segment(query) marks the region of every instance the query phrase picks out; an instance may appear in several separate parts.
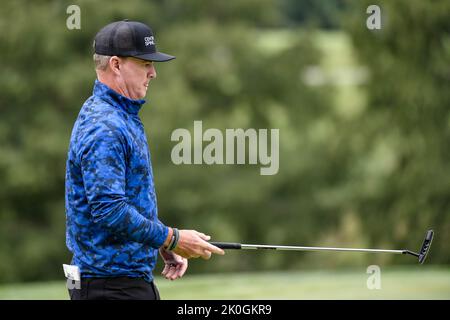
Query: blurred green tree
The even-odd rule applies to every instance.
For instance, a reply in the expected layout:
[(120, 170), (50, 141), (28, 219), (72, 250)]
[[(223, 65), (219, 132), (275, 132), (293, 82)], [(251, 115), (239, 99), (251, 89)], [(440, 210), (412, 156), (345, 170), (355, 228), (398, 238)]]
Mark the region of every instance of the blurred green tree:
[[(267, 214), (274, 184), (261, 176), (255, 166), (176, 166), (170, 161), (171, 132), (178, 127), (191, 128), (194, 120), (203, 120), (205, 127), (228, 128), (279, 128), (295, 136), (298, 124), (307, 122), (307, 117), (297, 115), (299, 97), (308, 111), (320, 110), (326, 99), (322, 91), (305, 86), (300, 77), (303, 66), (318, 62), (318, 53), (306, 35), (296, 35), (288, 48), (273, 51), (265, 48), (265, 30), (278, 25), (281, 17), (274, 1), (231, 1), (223, 2), (193, 1), (189, 3), (174, 1), (133, 1), (122, 3), (78, 1), (81, 11), (81, 30), (67, 30), (66, 23), (68, 1), (10, 1), (3, 4), (0, 25), (11, 30), (0, 35), (1, 59), (8, 62), (0, 76), (0, 101), (2, 116), (0, 125), (2, 152), (0, 158), (1, 185), (0, 194), (0, 281), (22, 281), (62, 277), (61, 264), (71, 261), (65, 245), (64, 180), (66, 154), (72, 126), (83, 102), (90, 95), (95, 77), (92, 60), (92, 38), (101, 27), (114, 20), (129, 18), (148, 22), (155, 30), (160, 50), (173, 53), (178, 57), (173, 63), (158, 65), (159, 77), (150, 90), (148, 104), (140, 113), (148, 132), (155, 170), (161, 220), (169, 224), (202, 230), (222, 239), (242, 238), (257, 239), (266, 237), (264, 230), (276, 214)], [(227, 261), (221, 260), (218, 265), (193, 264), (191, 270), (239, 269), (238, 256)], [(296, 152), (292, 147), (281, 156), (292, 157)], [(248, 261), (249, 266), (257, 265), (257, 261)]]
[(450, 172), (449, 168), (450, 152), (448, 145), (450, 137), (450, 89), (449, 65), (450, 61), (450, 3), (446, 1), (378, 1), (381, 11), (382, 29), (369, 31), (365, 26), (368, 15), (354, 14), (365, 12), (371, 1), (352, 2), (352, 10), (346, 25), (352, 37), (360, 62), (367, 66), (370, 73), (370, 80), (365, 87), (368, 97), (367, 110), (350, 125), (344, 135), (350, 153), (360, 154), (359, 161), (355, 162), (352, 171), (353, 180), (358, 184), (354, 194), (354, 206), (361, 214), (361, 220), (368, 235), (372, 240), (379, 239), (379, 243), (399, 243), (412, 248), (419, 245), (418, 241), (427, 227), (435, 228), (437, 235), (432, 254), (434, 261), (449, 264), (450, 258), (445, 249), (450, 242)]
[[(449, 150), (447, 144), (450, 133), (448, 71), (450, 52), (448, 5), (446, 1), (425, 2), (409, 1), (381, 2), (383, 25), (381, 30), (369, 31), (365, 26), (367, 1), (359, 3), (287, 1), (299, 8), (316, 7), (317, 17), (324, 17), (320, 27), (335, 27), (340, 23), (337, 12), (341, 10), (360, 63), (368, 68), (370, 77), (367, 83), (357, 88), (367, 93), (367, 104), (361, 103), (356, 113), (346, 117), (336, 111), (332, 84), (312, 85), (304, 78), (312, 69), (321, 72), (322, 51), (317, 48), (318, 36), (310, 26), (309, 14), (296, 17), (298, 28), (291, 27), (291, 18), (276, 0), (189, 1), (75, 1), (81, 7), (81, 30), (67, 30), (66, 9), (73, 1), (17, 1), (4, 1), (0, 15), (0, 40), (0, 57), (6, 62), (0, 75), (0, 177), (0, 282), (62, 278), (61, 264), (69, 262), (71, 257), (65, 245), (64, 182), (66, 152), (72, 127), (82, 103), (90, 96), (95, 75), (92, 60), (92, 40), (98, 29), (112, 21), (126, 18), (148, 22), (155, 30), (159, 50), (178, 56), (173, 62), (157, 65), (158, 77), (149, 89), (147, 104), (140, 113), (148, 134), (157, 189), (160, 217), (166, 224), (198, 229), (212, 235), (215, 240), (287, 244), (361, 246), (416, 247), (426, 227), (435, 227), (438, 236), (430, 257), (437, 263), (448, 263), (449, 229)], [(243, 165), (174, 165), (169, 157), (174, 144), (169, 137), (176, 128), (192, 129), (194, 120), (202, 120), (204, 128), (280, 128), (280, 172), (274, 176), (260, 176), (259, 166)], [(287, 253), (242, 254), (230, 251), (225, 258), (190, 262), (190, 272), (275, 269), (312, 266), (327, 267), (372, 262), (374, 258), (361, 255), (294, 255)], [(395, 257), (379, 256), (378, 262), (396, 263)]]

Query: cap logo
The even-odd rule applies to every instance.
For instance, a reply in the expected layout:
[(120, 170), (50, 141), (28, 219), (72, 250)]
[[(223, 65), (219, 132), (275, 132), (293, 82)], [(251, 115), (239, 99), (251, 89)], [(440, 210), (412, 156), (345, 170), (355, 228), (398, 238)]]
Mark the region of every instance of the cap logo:
[(146, 37), (144, 38), (145, 44), (145, 46), (154, 45), (154, 36), (148, 36), (150, 37)]

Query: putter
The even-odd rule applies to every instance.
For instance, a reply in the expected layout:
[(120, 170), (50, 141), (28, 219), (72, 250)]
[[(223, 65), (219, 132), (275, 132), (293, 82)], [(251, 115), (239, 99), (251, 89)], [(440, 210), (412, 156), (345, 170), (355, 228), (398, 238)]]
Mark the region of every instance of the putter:
[(276, 250), (299, 251), (327, 251), (354, 252), (382, 253), (401, 254), (411, 255), (417, 258), (420, 264), (423, 264), (429, 251), (433, 238), (434, 234), (433, 230), (428, 230), (426, 234), (419, 252), (417, 253), (409, 250), (403, 249), (398, 250), (380, 249), (371, 249), (349, 248), (316, 247), (294, 246), (267, 245), (247, 244), (224, 242), (209, 242), (213, 245), (222, 249), (254, 250), (261, 249)]

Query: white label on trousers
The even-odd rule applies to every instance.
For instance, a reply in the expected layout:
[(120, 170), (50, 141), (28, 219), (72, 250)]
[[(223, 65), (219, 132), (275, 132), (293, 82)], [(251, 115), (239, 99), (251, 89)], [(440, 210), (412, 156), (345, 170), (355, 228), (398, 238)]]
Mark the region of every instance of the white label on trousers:
[(66, 278), (71, 280), (80, 281), (80, 274), (79, 267), (75, 265), (71, 265), (63, 264), (64, 273)]

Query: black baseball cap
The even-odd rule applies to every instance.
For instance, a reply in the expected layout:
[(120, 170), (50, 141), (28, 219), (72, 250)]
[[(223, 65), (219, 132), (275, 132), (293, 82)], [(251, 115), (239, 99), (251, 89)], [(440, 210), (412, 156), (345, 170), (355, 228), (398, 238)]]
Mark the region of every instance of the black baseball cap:
[(110, 56), (135, 57), (144, 60), (162, 62), (174, 59), (176, 57), (160, 52), (158, 52), (156, 48), (155, 39), (152, 29), (144, 23), (126, 20), (111, 23), (102, 28), (96, 35), (94, 41), (94, 51), (98, 54)]

